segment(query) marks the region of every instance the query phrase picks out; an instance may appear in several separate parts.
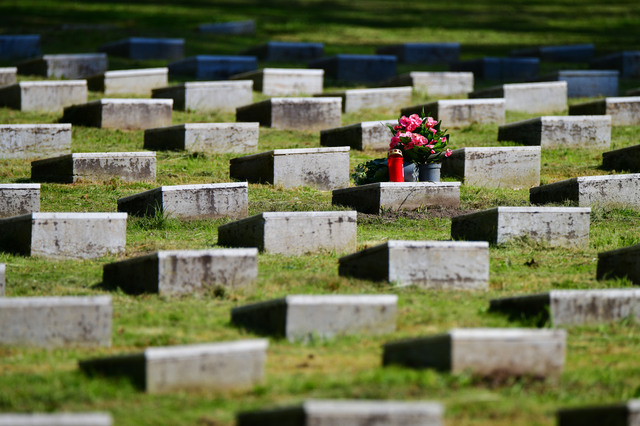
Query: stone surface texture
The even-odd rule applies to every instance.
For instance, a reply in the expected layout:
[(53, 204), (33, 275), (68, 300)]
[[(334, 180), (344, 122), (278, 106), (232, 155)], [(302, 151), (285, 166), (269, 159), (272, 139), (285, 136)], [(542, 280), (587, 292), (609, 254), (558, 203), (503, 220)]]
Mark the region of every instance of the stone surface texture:
[(640, 399), (634, 399), (622, 404), (599, 406), (600, 405), (574, 408), (558, 409), (556, 417), (558, 426), (578, 426), (589, 425), (634, 426), (640, 425)]
[(252, 152), (257, 149), (259, 137), (259, 123), (188, 123), (178, 125), (144, 130), (144, 149), (155, 150), (185, 150), (191, 152), (200, 152), (217, 154), (236, 153), (242, 154)]
[(529, 188), (540, 184), (540, 173), (541, 151), (540, 147), (467, 147), (451, 151), (452, 155), (443, 161), (441, 173), (444, 176), (450, 176), (463, 179), (465, 185), (469, 185), (490, 188), (509, 188), (516, 189)]
[(511, 111), (519, 111), (531, 113), (543, 113), (560, 112), (567, 109), (567, 83), (563, 81), (558, 82), (549, 82), (506, 84), (473, 92), (469, 94), (469, 98), (505, 98), (505, 109)]
[(313, 97), (301, 97), (297, 98), (272, 98), (264, 101), (236, 108), (236, 122), (259, 122), (261, 126), (285, 130), (302, 130), (315, 131), (341, 126), (342, 99), (338, 97), (317, 98)]
[(169, 99), (122, 99), (105, 98), (83, 104), (66, 107), (62, 119), (73, 124), (102, 128), (129, 130), (140, 130), (171, 125), (173, 100)]
[(26, 346), (52, 348), (72, 346), (84, 346), (88, 347), (99, 346), (110, 347), (112, 328), (112, 300), (110, 296), (97, 296), (87, 297), (72, 296), (68, 297), (32, 297), (0, 298), (0, 323), (4, 325), (0, 329), (0, 344), (8, 346)]
[(88, 413), (6, 413), (0, 414), (0, 426), (113, 426), (113, 421), (111, 415), (107, 413)]
[(448, 96), (465, 95), (473, 91), (474, 83), (474, 77), (473, 73), (467, 72), (420, 72), (417, 71), (399, 75), (381, 83), (382, 86), (412, 86), (415, 91), (424, 92), (431, 96)]
[(590, 63), (591, 68), (595, 69), (618, 70), (620, 73), (620, 77), (627, 79), (640, 78), (640, 50), (628, 51), (619, 52), (597, 58)]
[(40, 211), (40, 184), (0, 184), (0, 218), (10, 217)]
[(0, 297), (5, 296), (6, 282), (6, 266), (4, 263), (0, 263)]
[(539, 66), (539, 58), (520, 58), (498, 57), (483, 57), (485, 58), (455, 62), (450, 65), (450, 71), (464, 71), (473, 72), (476, 79), (480, 79), (500, 81), (526, 81), (534, 79), (538, 76)]
[(107, 70), (108, 66), (107, 54), (102, 53), (91, 53), (87, 54), (63, 54), (45, 55), (39, 58), (31, 59), (17, 65), (18, 73), (26, 75), (37, 75), (49, 78), (82, 79), (103, 73)]
[(283, 298), (232, 308), (231, 315), (231, 323), (261, 334), (280, 336), (292, 341), (311, 341), (315, 338), (326, 339), (341, 335), (367, 334), (374, 335), (392, 333), (396, 327), (397, 305), (397, 295), (290, 295)]
[(63, 111), (64, 108), (75, 104), (86, 102), (88, 94), (87, 84), (85, 80), (74, 80), (64, 81), (24, 81), (13, 85), (0, 88), (0, 106), (5, 106), (22, 111), (32, 111), (57, 113)]
[(195, 78), (197, 80), (225, 80), (234, 75), (245, 72), (252, 71), (257, 69), (257, 58), (250, 56), (201, 55), (197, 55), (178, 61), (168, 64), (169, 70), (171, 76), (187, 76)]
[(425, 288), (467, 290), (488, 289), (489, 269), (489, 247), (487, 242), (425, 241), (407, 241), (391, 240), (383, 244), (366, 249), (339, 259), (339, 275), (373, 280), (394, 282), (401, 286), (414, 285)]
[(256, 247), (261, 251), (286, 255), (298, 255), (320, 251), (353, 252), (356, 247), (356, 228), (357, 211), (328, 211), (326, 212), (266, 212), (237, 221), (222, 225), (218, 229), (218, 244), (222, 246), (237, 247)]
[(138, 60), (175, 60), (184, 57), (185, 45), (184, 39), (178, 38), (158, 38), (136, 37), (130, 37), (124, 39), (104, 44), (98, 48), (98, 51), (106, 53), (109, 55), (123, 57)]
[(241, 249), (181, 250), (160, 251), (151, 254), (104, 265), (103, 272), (103, 283), (109, 286), (122, 288), (125, 292), (135, 294), (148, 292), (171, 296), (189, 294), (212, 294), (217, 289), (232, 290), (252, 287), (258, 277), (257, 248)]
[(124, 70), (110, 71), (88, 78), (87, 82), (89, 90), (103, 92), (106, 96), (126, 94), (132, 94), (150, 96), (153, 89), (164, 87), (168, 85), (168, 68), (155, 68)]
[(7, 159), (29, 159), (47, 157), (53, 155), (59, 155), (68, 154), (71, 150), (71, 124), (5, 124), (0, 126), (0, 158)]
[(0, 87), (9, 86), (17, 83), (17, 67), (0, 67)]
[(153, 189), (118, 199), (118, 211), (125, 212), (138, 216), (153, 216), (157, 214), (188, 220), (228, 217), (234, 219), (246, 217), (248, 213), (248, 185), (246, 182), (228, 183), (163, 186)]
[(126, 226), (127, 214), (121, 213), (35, 213), (0, 219), (0, 249), (13, 253), (57, 259), (86, 259), (97, 258), (110, 254), (124, 254), (126, 239)]
[(452, 218), (451, 235), (454, 240), (487, 241), (493, 244), (502, 244), (514, 239), (526, 238), (552, 246), (584, 248), (588, 246), (590, 218), (590, 208), (576, 207), (498, 207), (487, 210), (457, 216)]
[(230, 159), (230, 178), (252, 182), (266, 182), (289, 188), (307, 185), (322, 190), (331, 190), (349, 186), (349, 147), (281, 149)]
[(611, 121), (612, 125), (640, 125), (640, 96), (632, 97), (610, 97), (603, 99), (580, 104), (573, 105), (569, 107), (569, 115), (607, 115), (611, 116)]
[(543, 148), (580, 148), (603, 149), (609, 148), (611, 140), (611, 116), (591, 116), (545, 116), (506, 124), (499, 127), (498, 136), (498, 141), (510, 141), (530, 145), (539, 145)]
[(384, 120), (382, 121), (373, 121), (363, 122), (331, 129), (320, 130), (320, 145), (327, 147), (333, 147), (348, 146), (352, 149), (363, 150), (381, 150), (388, 151), (391, 138), (393, 134), (387, 125), (395, 125), (399, 122), (396, 120)]
[(308, 62), (308, 68), (324, 69), (325, 73), (325, 77), (336, 81), (366, 83), (376, 83), (396, 76), (397, 58), (391, 55), (374, 55), (352, 54), (339, 54), (332, 56), (318, 59)]
[(640, 174), (623, 174), (621, 175), (589, 176), (573, 178), (536, 187), (530, 189), (530, 203), (535, 204), (558, 203), (570, 201), (580, 206), (593, 206), (597, 205), (611, 207), (631, 206), (636, 207), (640, 206)]
[(401, 114), (407, 116), (414, 114), (422, 115), (422, 112), (438, 120), (441, 120), (443, 128), (460, 127), (464, 127), (476, 123), (492, 123), (503, 124), (505, 121), (505, 99), (466, 99), (464, 100), (442, 100), (425, 104), (412, 106), (401, 109)]
[(342, 98), (342, 109), (344, 113), (354, 112), (369, 109), (384, 109), (388, 111), (395, 111), (399, 106), (410, 105), (412, 98), (412, 89), (409, 85), (404, 87), (380, 88), (358, 89), (352, 89), (336, 92), (327, 92), (315, 95), (317, 97), (338, 97)]
[(598, 260), (596, 278), (600, 280), (605, 279), (622, 278), (626, 278), (636, 285), (640, 285), (640, 245), (635, 245), (614, 250), (598, 253)]
[(173, 108), (176, 110), (187, 111), (235, 111), (236, 108), (251, 104), (253, 97), (252, 91), (253, 83), (249, 80), (242, 80), (240, 81), (206, 82), (187, 82), (172, 86), (154, 89), (152, 92), (152, 98), (164, 98), (173, 99)]
[(618, 87), (619, 71), (579, 70), (564, 70), (539, 78), (543, 81), (566, 81), (568, 85), (568, 98), (589, 97), (618, 96)]
[(292, 69), (270, 68), (264, 68), (259, 70), (239, 74), (231, 77), (230, 80), (249, 80), (253, 81), (253, 90), (257, 91), (269, 96), (311, 95), (323, 92), (324, 71), (312, 69)]
[(603, 153), (603, 168), (611, 170), (616, 170), (620, 171), (625, 170), (633, 172), (640, 172), (640, 145), (635, 145), (630, 147), (622, 148)]

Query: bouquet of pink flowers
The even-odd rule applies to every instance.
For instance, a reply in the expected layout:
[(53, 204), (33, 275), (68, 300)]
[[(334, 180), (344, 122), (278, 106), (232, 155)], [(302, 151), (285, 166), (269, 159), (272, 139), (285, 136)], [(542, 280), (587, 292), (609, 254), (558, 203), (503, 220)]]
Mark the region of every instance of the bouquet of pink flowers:
[(398, 125), (393, 126), (388, 125), (394, 136), (391, 138), (390, 149), (401, 149), (405, 158), (409, 159), (413, 162), (419, 164), (424, 164), (441, 162), (444, 157), (449, 157), (452, 151), (446, 148), (449, 136), (445, 131), (440, 130), (441, 121), (437, 121), (430, 117), (421, 117), (417, 114), (413, 114), (408, 117), (402, 116), (398, 121)]

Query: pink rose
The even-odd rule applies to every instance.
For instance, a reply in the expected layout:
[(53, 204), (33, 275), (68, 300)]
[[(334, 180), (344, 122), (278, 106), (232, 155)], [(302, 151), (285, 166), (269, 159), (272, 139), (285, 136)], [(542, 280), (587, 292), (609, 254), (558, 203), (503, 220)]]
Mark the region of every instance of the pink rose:
[(440, 139), (440, 143), (441, 142), (446, 144), (447, 140), (446, 137), (441, 137)]
[(448, 148), (445, 152), (445, 157), (450, 157), (452, 155), (452, 151), (449, 149)]
[(426, 126), (430, 128), (431, 128), (437, 124), (437, 120), (435, 120), (431, 117), (427, 117), (425, 121), (426, 121)]
[(416, 146), (421, 146), (427, 143), (428, 142), (426, 138), (422, 135), (415, 133), (412, 134), (412, 140), (411, 138), (412, 143)]

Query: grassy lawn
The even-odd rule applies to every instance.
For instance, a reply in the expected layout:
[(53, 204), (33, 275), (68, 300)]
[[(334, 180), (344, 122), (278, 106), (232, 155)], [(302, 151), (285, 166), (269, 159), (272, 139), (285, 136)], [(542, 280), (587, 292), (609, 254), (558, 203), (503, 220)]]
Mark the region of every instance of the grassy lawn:
[[(167, 298), (155, 295), (132, 296), (102, 288), (102, 266), (118, 258), (111, 256), (95, 260), (55, 261), (0, 253), (0, 261), (7, 265), (6, 296), (92, 295), (111, 294), (114, 307), (112, 347), (95, 349), (44, 349), (0, 347), (0, 412), (66, 411), (110, 411), (118, 425), (160, 424), (232, 425), (236, 411), (296, 403), (307, 398), (342, 398), (432, 400), (444, 402), (447, 425), (553, 425), (557, 408), (598, 403), (612, 403), (640, 397), (640, 325), (631, 318), (614, 324), (569, 328), (565, 372), (556, 380), (511, 379), (495, 380), (423, 370), (380, 366), (383, 342), (444, 332), (453, 327), (509, 327), (530, 326), (487, 311), (490, 298), (560, 289), (632, 287), (628, 280), (595, 281), (598, 252), (640, 243), (640, 208), (592, 208), (589, 248), (560, 250), (525, 241), (490, 248), (490, 289), (485, 292), (439, 291), (407, 288), (338, 276), (338, 253), (322, 253), (293, 257), (259, 254), (259, 279), (254, 289), (197, 297)], [(473, 2), (361, 0), (308, 1), (258, 0), (169, 2), (148, 0), (139, 2), (20, 0), (0, 3), (0, 33), (39, 33), (44, 53), (94, 52), (100, 44), (130, 36), (185, 37), (187, 54), (231, 54), (269, 40), (324, 42), (326, 53), (373, 53), (377, 46), (408, 41), (462, 42), (462, 59), (491, 55), (504, 56), (513, 48), (550, 44), (595, 43), (597, 55), (638, 48), (640, 3), (633, 1), (566, 0), (511, 1), (483, 0)], [(156, 395), (146, 395), (124, 379), (85, 376), (77, 369), (77, 360), (142, 351), (145, 347), (233, 340), (255, 336), (230, 324), (231, 307), (290, 294), (330, 294), (399, 294), (398, 331), (392, 335), (347, 337), (301, 344), (270, 338), (265, 382), (248, 390), (219, 392), (205, 390)], [(228, 182), (230, 155), (158, 151), (157, 182), (127, 183), (116, 179), (100, 183), (41, 184), (41, 211), (114, 212), (119, 198), (162, 185)], [(217, 228), (229, 220), (186, 221), (129, 217), (125, 258), (165, 249), (200, 249), (217, 247)], [(449, 240), (451, 219), (434, 208), (417, 214), (391, 213), (358, 216), (358, 249), (392, 239)], [(249, 184), (249, 212), (333, 210), (330, 193), (308, 188), (285, 189), (268, 185)], [(584, 149), (543, 150), (540, 177), (543, 184), (577, 176), (613, 173), (600, 168), (603, 152)], [(143, 132), (73, 127), (73, 152), (140, 151), (143, 145)], [(529, 205), (528, 190), (490, 189), (461, 186), (461, 212), (493, 207)], [(319, 147), (319, 132), (260, 129), (259, 149)], [(451, 131), (451, 147), (497, 146), (498, 125), (478, 124)], [(203, 22), (257, 19), (256, 36), (226, 36), (197, 33), (197, 26)], [(30, 182), (30, 162), (22, 160), (0, 160), (0, 183)], [(25, 113), (0, 107), (0, 123), (55, 123), (60, 115)], [(234, 113), (173, 112), (173, 123), (235, 121)], [(635, 145), (640, 138), (639, 126), (619, 126), (612, 129), (612, 149)], [(343, 124), (397, 118), (397, 113), (373, 110), (343, 114)], [(109, 58), (111, 70), (166, 65), (162, 62)], [(375, 151), (351, 151), (351, 170), (362, 161), (383, 156)], [(568, 68), (586, 68), (586, 64), (541, 64), (541, 71)], [(640, 80), (620, 80), (620, 93), (640, 85)], [(507, 112), (507, 123), (536, 116)], [(398, 72), (442, 68), (399, 65)], [(414, 103), (433, 99), (423, 94), (414, 94)], [(306, 65), (260, 63), (260, 67)], [(345, 88), (329, 81), (326, 90)], [(477, 82), (477, 88), (492, 82)], [(254, 100), (265, 99), (255, 92)]]

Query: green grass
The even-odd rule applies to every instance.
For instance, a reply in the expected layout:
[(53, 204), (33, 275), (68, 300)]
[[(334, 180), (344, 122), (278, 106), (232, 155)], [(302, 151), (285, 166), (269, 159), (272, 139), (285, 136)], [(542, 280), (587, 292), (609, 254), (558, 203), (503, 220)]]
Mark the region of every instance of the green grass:
[[(391, 284), (341, 277), (337, 270), (338, 253), (320, 253), (293, 257), (259, 254), (259, 277), (254, 289), (171, 298), (154, 295), (131, 296), (102, 286), (102, 266), (121, 258), (112, 255), (94, 260), (55, 261), (0, 253), (0, 262), (7, 264), (7, 297), (111, 294), (114, 308), (112, 344), (109, 348), (71, 348), (50, 350), (0, 346), (0, 412), (71, 411), (108, 411), (114, 416), (115, 424), (232, 425), (237, 411), (292, 404), (307, 398), (339, 398), (437, 400), (445, 404), (447, 425), (552, 425), (557, 408), (598, 403), (612, 403), (640, 397), (639, 377), (640, 325), (630, 318), (613, 324), (569, 328), (565, 371), (559, 379), (542, 381), (530, 379), (486, 380), (469, 375), (381, 366), (382, 344), (389, 340), (440, 333), (454, 327), (514, 327), (534, 325), (487, 311), (490, 298), (568, 288), (584, 289), (632, 286), (627, 279), (596, 281), (597, 253), (640, 243), (640, 209), (596, 207), (592, 210), (589, 247), (581, 249), (556, 249), (525, 240), (490, 248), (490, 289), (484, 292), (441, 291), (395, 287)], [(326, 53), (374, 53), (377, 46), (408, 41), (462, 42), (462, 59), (491, 55), (503, 56), (515, 48), (550, 44), (595, 43), (598, 55), (636, 47), (640, 34), (638, 1), (563, 0), (446, 2), (285, 0), (96, 2), (88, 1), (23, 0), (0, 3), (0, 33), (40, 33), (44, 53), (93, 52), (103, 43), (130, 36), (185, 37), (187, 54), (231, 54), (269, 40), (324, 42)], [(265, 382), (250, 389), (225, 392), (202, 390), (148, 396), (124, 378), (89, 377), (78, 371), (78, 360), (140, 351), (149, 346), (185, 344), (253, 338), (252, 334), (230, 325), (230, 308), (247, 303), (295, 294), (374, 294), (393, 293), (400, 295), (397, 333), (381, 336), (353, 336), (301, 344), (270, 338)], [(229, 155), (158, 151), (157, 182), (129, 183), (116, 179), (97, 183), (41, 184), (41, 211), (116, 211), (116, 199), (162, 185), (229, 182)], [(125, 258), (164, 249), (199, 249), (217, 247), (217, 228), (229, 219), (184, 221), (159, 216), (150, 218), (129, 217)], [(449, 240), (451, 219), (435, 208), (416, 212), (358, 216), (358, 249), (392, 239)], [(249, 212), (333, 210), (330, 193), (304, 187), (295, 189), (249, 184)], [(602, 151), (584, 149), (542, 151), (541, 183), (548, 183), (576, 176), (613, 173), (600, 168)], [(73, 152), (136, 151), (143, 150), (143, 132), (73, 127)], [(489, 189), (461, 186), (461, 212), (503, 205), (528, 205), (528, 190)], [(319, 147), (319, 133), (260, 128), (259, 149)], [(461, 129), (450, 129), (452, 147), (511, 145), (497, 142), (498, 125), (477, 124)], [(198, 23), (256, 18), (257, 35), (232, 37), (197, 33)], [(0, 183), (30, 182), (30, 162), (22, 160), (0, 160)], [(0, 123), (54, 123), (59, 114), (25, 113), (0, 107)], [(235, 121), (234, 113), (173, 112), (173, 123)], [(638, 144), (639, 126), (619, 126), (612, 129), (612, 149)], [(343, 124), (397, 118), (396, 112), (369, 110), (342, 115)], [(166, 65), (161, 61), (136, 61), (109, 57), (110, 69), (137, 68)], [(351, 151), (349, 167), (384, 154), (373, 151)], [(586, 69), (586, 64), (542, 64), (541, 73), (568, 67)], [(398, 72), (444, 68), (440, 67), (398, 65)], [(529, 118), (535, 115), (507, 112), (507, 123)], [(620, 92), (640, 85), (640, 80), (620, 80)], [(327, 83), (326, 91), (361, 86)], [(434, 99), (418, 92), (411, 101), (416, 104)], [(259, 63), (263, 66), (302, 66), (298, 64)], [(101, 93), (90, 92), (90, 100), (101, 98)], [(494, 83), (478, 81), (476, 88)], [(255, 92), (254, 101), (266, 98)]]

